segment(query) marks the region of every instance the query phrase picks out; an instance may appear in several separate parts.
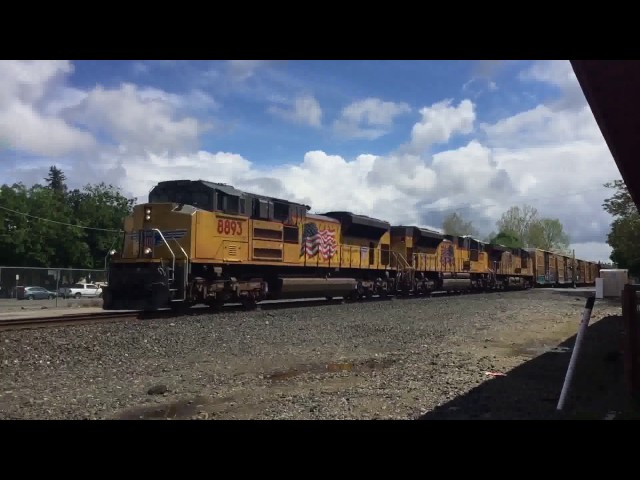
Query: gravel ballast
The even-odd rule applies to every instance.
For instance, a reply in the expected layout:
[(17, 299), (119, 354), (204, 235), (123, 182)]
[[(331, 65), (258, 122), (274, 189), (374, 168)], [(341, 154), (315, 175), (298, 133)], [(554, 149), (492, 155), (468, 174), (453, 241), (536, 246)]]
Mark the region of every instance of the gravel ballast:
[[(0, 332), (0, 419), (136, 419), (140, 418), (203, 419), (373, 419), (454, 418), (544, 418), (553, 414), (570, 356), (570, 347), (550, 350), (576, 334), (585, 299), (577, 293), (531, 290), (523, 292), (491, 293), (246, 312), (223, 313), (165, 319)], [(591, 322), (620, 313), (619, 303), (597, 301)], [(544, 357), (550, 359), (537, 373), (533, 367)], [(616, 350), (620, 345), (612, 344), (607, 350)], [(500, 393), (490, 391), (500, 385)]]

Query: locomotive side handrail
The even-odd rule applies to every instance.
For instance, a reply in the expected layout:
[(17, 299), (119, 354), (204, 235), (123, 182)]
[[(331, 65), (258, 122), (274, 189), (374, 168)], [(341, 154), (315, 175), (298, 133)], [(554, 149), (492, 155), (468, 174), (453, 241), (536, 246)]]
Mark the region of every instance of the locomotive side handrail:
[(172, 265), (171, 276), (170, 281), (173, 282), (174, 280), (175, 264), (175, 260), (176, 258), (174, 253), (161, 231), (157, 228), (153, 228), (152, 230), (158, 232), (158, 233), (166, 246), (170, 252), (172, 256)]
[(401, 267), (405, 269), (409, 269), (413, 268), (405, 258), (403, 255), (397, 252), (393, 251), (391, 251), (391, 252), (396, 259), (396, 260), (400, 266), (400, 262), (398, 262), (399, 259), (402, 260), (403, 264), (405, 264)]
[(185, 264), (184, 273), (184, 279), (183, 298), (186, 302), (187, 288), (187, 287), (189, 279), (188, 274), (189, 276), (189, 258), (185, 250), (184, 249), (177, 240), (176, 238), (173, 238), (174, 241), (178, 246), (184, 255)]

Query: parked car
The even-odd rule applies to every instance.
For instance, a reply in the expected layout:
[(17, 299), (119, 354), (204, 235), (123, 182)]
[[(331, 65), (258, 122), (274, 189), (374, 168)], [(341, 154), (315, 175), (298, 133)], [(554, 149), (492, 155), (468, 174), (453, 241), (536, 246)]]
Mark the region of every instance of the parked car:
[(22, 294), (17, 296), (17, 298), (22, 299), (34, 300), (35, 299), (53, 299), (56, 297), (56, 293), (39, 286), (28, 286), (23, 288)]
[(59, 294), (64, 298), (76, 298), (78, 299), (84, 297), (102, 297), (102, 288), (94, 284), (84, 283), (78, 283), (72, 285), (69, 287), (63, 287), (59, 289)]

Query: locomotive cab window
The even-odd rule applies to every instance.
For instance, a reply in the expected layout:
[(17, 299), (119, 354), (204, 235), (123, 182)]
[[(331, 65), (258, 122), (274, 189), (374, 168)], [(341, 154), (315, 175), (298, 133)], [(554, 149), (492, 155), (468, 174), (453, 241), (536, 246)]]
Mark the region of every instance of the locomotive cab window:
[(273, 202), (274, 220), (283, 222), (288, 220), (289, 216), (289, 205), (281, 202)]
[(483, 244), (477, 241), (472, 238), (468, 238), (468, 247), (470, 251), (470, 260), (473, 261), (479, 261), (479, 255), (483, 250)]
[(253, 200), (253, 218), (265, 220), (270, 220), (270, 213), (273, 207), (271, 203), (267, 200), (262, 199), (258, 198)]
[(225, 194), (221, 192), (216, 192), (216, 210), (224, 213), (233, 214), (238, 214), (240, 207), (240, 198), (236, 196)]
[[(389, 265), (390, 263), (390, 245), (386, 244), (382, 244), (381, 247), (381, 258), (380, 263), (385, 266)], [(409, 263), (411, 263), (411, 261), (409, 258)]]
[(192, 201), (190, 202), (192, 206), (208, 210), (211, 208), (211, 204), (210, 195), (204, 192), (194, 192), (192, 196)]

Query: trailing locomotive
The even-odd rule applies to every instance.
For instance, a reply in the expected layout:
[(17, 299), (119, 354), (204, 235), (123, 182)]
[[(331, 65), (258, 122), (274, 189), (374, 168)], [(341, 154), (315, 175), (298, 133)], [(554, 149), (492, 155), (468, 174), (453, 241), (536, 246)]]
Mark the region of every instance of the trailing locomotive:
[[(537, 252), (488, 244), (469, 237), (452, 237), (415, 226), (395, 226), (386, 221), (343, 211), (312, 214), (309, 206), (276, 198), (244, 192), (228, 185), (204, 181), (176, 180), (158, 183), (149, 194), (149, 202), (135, 206), (132, 215), (125, 219), (122, 248), (111, 257), (108, 274), (108, 286), (103, 289), (103, 309), (152, 310), (169, 307), (181, 308), (199, 304), (214, 306), (240, 302), (249, 308), (266, 299), (325, 297), (363, 298), (374, 295), (425, 294), (438, 290), (459, 291), (481, 289), (528, 288), (539, 282), (540, 263)], [(542, 256), (542, 268), (548, 278), (548, 261)], [(591, 264), (583, 262), (585, 272), (591, 272)]]

